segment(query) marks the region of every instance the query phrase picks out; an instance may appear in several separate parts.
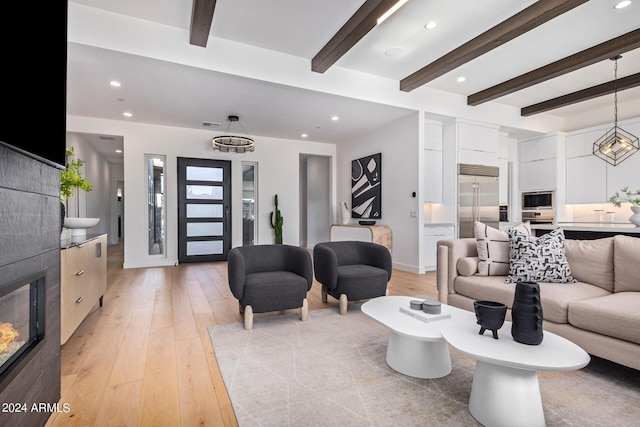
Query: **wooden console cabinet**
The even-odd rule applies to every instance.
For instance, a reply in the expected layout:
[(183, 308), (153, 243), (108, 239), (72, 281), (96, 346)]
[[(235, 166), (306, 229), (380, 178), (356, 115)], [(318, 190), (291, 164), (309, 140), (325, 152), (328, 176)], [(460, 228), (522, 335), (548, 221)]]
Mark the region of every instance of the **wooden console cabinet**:
[(376, 243), (386, 247), (392, 254), (392, 244), (391, 231), (389, 227), (381, 225), (367, 226), (349, 224), (347, 225), (332, 225), (330, 231), (331, 241), (353, 240), (360, 241), (366, 241)]
[(61, 247), (61, 344), (65, 343), (97, 303), (102, 307), (103, 297), (106, 290), (107, 252), (107, 235), (103, 234), (86, 240), (81, 243)]

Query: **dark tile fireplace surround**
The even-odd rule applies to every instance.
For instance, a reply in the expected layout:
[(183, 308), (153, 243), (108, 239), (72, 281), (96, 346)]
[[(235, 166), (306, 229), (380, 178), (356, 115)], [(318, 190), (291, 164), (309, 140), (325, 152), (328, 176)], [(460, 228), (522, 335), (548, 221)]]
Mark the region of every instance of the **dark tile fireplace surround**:
[[(43, 426), (60, 399), (60, 226), (59, 171), (54, 165), (13, 149), (0, 141), (0, 288), (35, 277), (44, 276), (39, 282), (44, 284), (44, 326), (40, 324), (40, 340), (36, 340), (12, 365), (3, 372), (0, 380), (0, 426)], [(11, 317), (5, 307), (5, 313), (0, 312), (0, 323), (6, 322), (3, 318)]]

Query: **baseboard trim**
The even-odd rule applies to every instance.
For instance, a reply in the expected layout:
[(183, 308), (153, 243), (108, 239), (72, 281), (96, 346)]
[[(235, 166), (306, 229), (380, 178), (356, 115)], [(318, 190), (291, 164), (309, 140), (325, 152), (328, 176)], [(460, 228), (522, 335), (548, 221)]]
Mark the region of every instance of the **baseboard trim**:
[(418, 274), (422, 274), (424, 273), (424, 269), (417, 266), (398, 263), (393, 262), (392, 265), (393, 268), (396, 269), (413, 273)]

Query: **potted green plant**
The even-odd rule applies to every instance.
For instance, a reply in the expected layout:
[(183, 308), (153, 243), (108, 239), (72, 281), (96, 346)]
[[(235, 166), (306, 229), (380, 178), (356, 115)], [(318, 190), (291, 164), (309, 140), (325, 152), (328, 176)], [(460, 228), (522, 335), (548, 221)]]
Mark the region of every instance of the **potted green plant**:
[(630, 222), (631, 222), (637, 226), (640, 226), (640, 190), (631, 191), (627, 185), (620, 190), (620, 192), (616, 192), (609, 198), (609, 202), (613, 204), (616, 207), (621, 207), (621, 203), (631, 203), (631, 209), (634, 214), (629, 218)]
[[(76, 190), (91, 191), (93, 188), (92, 184), (85, 178), (81, 174), (81, 169), (84, 164), (81, 160), (73, 157), (74, 152), (74, 148), (71, 147), (66, 150), (66, 169), (60, 172), (60, 188), (61, 210), (61, 227), (76, 228), (76, 226), (68, 223), (65, 219), (66, 208), (65, 203), (68, 203), (69, 198), (75, 195)], [(76, 209), (78, 209), (77, 202), (76, 204)], [(78, 212), (76, 212), (76, 216), (78, 216)], [(80, 226), (84, 224), (77, 224)]]
[(93, 188), (92, 184), (85, 178), (81, 174), (80, 169), (84, 164), (81, 160), (73, 158), (74, 148), (72, 146), (66, 150), (66, 169), (60, 172), (60, 199), (66, 201), (75, 194), (76, 189), (87, 191), (91, 191)]

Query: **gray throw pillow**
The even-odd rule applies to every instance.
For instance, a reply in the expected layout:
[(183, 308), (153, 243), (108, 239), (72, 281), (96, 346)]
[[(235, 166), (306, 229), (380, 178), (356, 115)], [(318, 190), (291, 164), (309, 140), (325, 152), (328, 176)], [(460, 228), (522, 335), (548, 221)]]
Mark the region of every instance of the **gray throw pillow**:
[(571, 270), (566, 258), (564, 244), (565, 239), (563, 229), (557, 228), (552, 231), (535, 239), (514, 229), (508, 230), (510, 259), (509, 272), (506, 283), (514, 283), (520, 281), (529, 281), (559, 283), (573, 283), (577, 281), (572, 277)]

